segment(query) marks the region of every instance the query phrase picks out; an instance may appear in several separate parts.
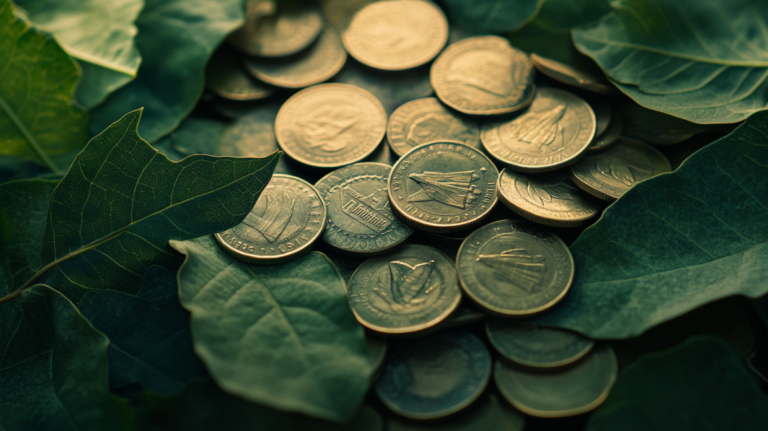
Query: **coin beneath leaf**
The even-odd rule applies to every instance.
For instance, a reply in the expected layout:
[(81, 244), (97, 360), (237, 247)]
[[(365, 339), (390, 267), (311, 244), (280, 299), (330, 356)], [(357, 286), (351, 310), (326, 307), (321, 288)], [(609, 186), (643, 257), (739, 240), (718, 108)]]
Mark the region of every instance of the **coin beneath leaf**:
[(600, 213), (601, 205), (597, 199), (575, 186), (568, 177), (568, 172), (558, 171), (535, 174), (525, 174), (516, 172), (509, 169), (503, 169), (499, 177), (498, 187), (500, 200), (509, 208), (524, 218), (544, 225), (556, 227), (574, 227), (583, 225)]
[(317, 85), (301, 90), (288, 99), (279, 111), (275, 125), (275, 131), (279, 145), (286, 154), (295, 160), (306, 165), (321, 168), (335, 168), (358, 162), (373, 153), (384, 137), (387, 119), (383, 106), (372, 94), (355, 86), (335, 83)]
[(401, 70), (413, 68), (426, 63), (433, 59), (443, 48), (448, 38), (448, 22), (442, 10), (431, 2), (415, 0), (411, 1), (385, 1), (368, 4), (356, 13), (343, 34), (343, 42), (349, 54), (365, 65), (382, 70)]
[(387, 139), (391, 148), (398, 156), (402, 156), (415, 147), (428, 143), (443, 140), (457, 141), (476, 148), (480, 148), (480, 131), (479, 126), (475, 120), (457, 114), (445, 108), (436, 98), (431, 97), (410, 101), (397, 108), (389, 118), (387, 129)]
[(621, 115), (615, 114), (610, 124), (603, 134), (595, 137), (590, 145), (587, 149), (588, 152), (597, 152), (602, 150), (617, 142), (623, 130), (623, 120)]
[(414, 419), (434, 419), (454, 413), (468, 406), (480, 396), (489, 381), (492, 367), (490, 354), (482, 341), (467, 331), (450, 331), (391, 346), (388, 360), (383, 374), (375, 386), (375, 391), (383, 403), (394, 412), (403, 416)]
[(315, 186), (325, 202), (328, 213), (327, 224), (323, 239), (327, 244), (342, 252), (361, 255), (372, 255), (381, 254), (400, 246), (413, 232), (412, 228), (403, 224), (392, 212), (387, 192), (387, 182), (391, 169), (389, 165), (378, 163), (357, 163), (334, 171), (319, 180)]
[(221, 46), (212, 56), (206, 67), (206, 86), (214, 93), (229, 100), (248, 101), (264, 99), (274, 94), (274, 88), (257, 81), (250, 76), (240, 63), (240, 54), (226, 46)]
[(367, 260), (353, 274), (348, 287), (348, 300), (351, 308), (358, 321), (367, 328), (380, 333), (393, 334), (413, 333), (431, 328), (440, 323), (456, 309), (461, 299), (461, 292), (459, 288), (454, 263), (445, 255), (432, 247), (410, 244), (388, 255)]
[(486, 324), (486, 331), (491, 343), (499, 353), (508, 359), (522, 365), (537, 368), (546, 368), (559, 367), (575, 362), (587, 354), (594, 345), (593, 341), (574, 332), (562, 329), (522, 324), (496, 319), (489, 319)]
[(542, 57), (536, 54), (531, 54), (530, 59), (538, 71), (549, 77), (562, 83), (600, 94), (614, 95), (619, 93), (617, 89), (603, 76), (589, 71), (573, 67), (548, 58)]
[(300, 178), (280, 174), (274, 175), (259, 197), (255, 205), (240, 224), (223, 232), (213, 235), (221, 247), (234, 258), (252, 264), (265, 265), (283, 263), (297, 258), (309, 252), (322, 233), (325, 226), (326, 209), (321, 197), (313, 186)]
[(619, 198), (638, 182), (672, 170), (669, 162), (664, 155), (652, 146), (635, 140), (623, 139), (602, 152), (586, 157), (571, 167), (571, 178), (577, 186), (589, 193), (601, 199), (612, 201)]
[(465, 39), (448, 46), (433, 63), (430, 74), (431, 83), (439, 99), (448, 106), (466, 114), (475, 115), (496, 115), (514, 112), (524, 108), (530, 104), (535, 92), (533, 81), (534, 69), (526, 54), (512, 47), (507, 40), (497, 36), (484, 36)]
[(496, 184), (498, 177), (498, 172), (494, 164), (479, 150), (459, 143), (448, 143), (436, 142), (417, 147), (399, 159), (392, 169), (388, 182), (388, 191), (393, 211), (407, 224), (426, 231), (435, 232), (452, 232), (469, 229), (477, 225), (490, 214), (497, 201)]
[(271, 11), (269, 15), (260, 19), (250, 20), (241, 28), (232, 33), (227, 40), (230, 45), (249, 55), (264, 57), (280, 57), (294, 54), (306, 48), (316, 40), (323, 28), (323, 19), (319, 7), (309, 5), (299, 0), (280, 0), (277, 12)]
[(464, 242), (459, 250), (456, 261), (460, 283), (466, 294), (479, 305), (496, 314), (504, 316), (522, 316), (534, 314), (550, 308), (564, 297), (572, 282), (574, 274), (574, 261), (568, 248), (559, 237), (529, 222), (504, 220), (486, 225), (472, 233)]
[(550, 88), (542, 88), (537, 90), (532, 103), (524, 113), (510, 120), (485, 122), (481, 134), (483, 145), (490, 155), (514, 169), (523, 172), (542, 172), (555, 170), (569, 165), (577, 161), (582, 155), (593, 139), (596, 127), (595, 115), (588, 103), (576, 95), (562, 90)]

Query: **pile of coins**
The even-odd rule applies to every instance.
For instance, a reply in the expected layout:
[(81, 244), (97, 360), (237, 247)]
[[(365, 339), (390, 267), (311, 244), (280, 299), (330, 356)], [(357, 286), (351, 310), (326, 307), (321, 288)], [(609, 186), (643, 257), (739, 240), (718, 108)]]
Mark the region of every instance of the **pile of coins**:
[[(374, 389), (383, 404), (408, 419), (435, 419), (457, 412), (480, 398), (492, 376), (501, 395), (521, 412), (542, 417), (560, 417), (585, 413), (603, 402), (617, 375), (617, 361), (610, 348), (568, 331), (527, 325), (512, 320), (546, 311), (565, 298), (576, 271), (567, 244), (543, 226), (559, 229), (582, 227), (594, 221), (608, 202), (617, 199), (637, 182), (672, 169), (663, 154), (643, 142), (621, 138), (622, 120), (612, 109), (609, 95), (615, 90), (601, 77), (592, 76), (545, 58), (524, 53), (499, 36), (453, 35), (441, 9), (430, 1), (357, 1), (345, 10), (329, 0), (320, 5), (286, 2), (282, 10), (269, 0), (252, 0), (248, 5), (249, 22), (217, 52), (208, 68), (208, 87), (220, 98), (213, 103), (222, 114), (248, 120), (252, 130), (236, 155), (263, 156), (279, 147), (287, 156), (243, 223), (215, 236), (222, 248), (236, 258), (255, 265), (279, 264), (301, 256), (319, 244), (340, 267), (355, 262), (347, 287), (350, 308), (371, 336), (372, 358), (383, 367)], [(485, 334), (456, 327), (486, 319)], [(290, 90), (300, 89), (279, 105), (273, 101)], [(498, 201), (525, 220), (500, 212)], [(250, 101), (250, 106), (233, 108), (233, 101)], [(447, 255), (453, 244), (461, 244), (456, 254)], [(551, 79), (535, 79), (536, 69)], [(259, 112), (256, 119), (238, 111)], [(278, 113), (263, 114), (273, 104)], [(387, 354), (384, 339), (392, 341)]]

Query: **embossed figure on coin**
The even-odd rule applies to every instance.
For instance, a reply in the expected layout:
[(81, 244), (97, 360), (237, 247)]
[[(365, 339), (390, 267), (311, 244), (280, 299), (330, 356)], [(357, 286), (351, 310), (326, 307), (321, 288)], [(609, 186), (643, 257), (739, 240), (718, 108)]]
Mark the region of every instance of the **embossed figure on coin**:
[(329, 105), (321, 105), (316, 111), (307, 113), (298, 119), (298, 125), (302, 128), (304, 138), (311, 148), (329, 152), (336, 152), (361, 139), (363, 131), (356, 127), (363, 119), (363, 112), (359, 107), (346, 105), (339, 106)]
[(536, 254), (532, 255), (529, 251), (522, 247), (518, 247), (502, 251), (503, 252), (496, 254), (482, 254), (477, 257), (477, 262), (485, 265), (494, 271), (494, 275), (500, 282), (507, 282), (529, 295), (538, 292), (544, 285), (545, 277), (547, 270), (546, 258), (542, 255)]
[[(482, 193), (481, 189), (472, 183), (481, 180), (481, 176), (472, 171), (443, 173), (426, 171), (420, 174), (413, 173), (408, 177), (421, 186), (421, 190), (408, 196), (408, 202), (420, 202), (433, 200), (441, 203), (459, 208), (464, 209), (474, 201)], [(481, 167), (480, 172), (484, 173), (486, 169)]]
[(278, 240), (285, 230), (293, 215), (293, 211), (296, 200), (296, 198), (289, 196), (284, 190), (266, 190), (263, 195), (264, 210), (261, 216), (256, 215), (252, 212), (248, 213), (242, 223), (254, 229), (263, 235), (268, 242), (274, 243)]
[(389, 272), (380, 274), (377, 287), (372, 287), (372, 290), (385, 300), (393, 311), (400, 311), (424, 303), (428, 295), (439, 286), (436, 279), (429, 279), (435, 266), (435, 260), (413, 266), (399, 261), (389, 261)]
[(476, 148), (480, 145), (480, 133), (478, 124), (473, 120), (447, 110), (436, 98), (424, 98), (411, 101), (402, 105), (393, 113), (388, 122), (387, 137), (390, 146), (397, 155), (402, 156), (413, 148), (431, 142), (442, 140), (457, 141)]
[(562, 329), (522, 324), (499, 319), (489, 319), (486, 324), (486, 332), (490, 341), (500, 354), (510, 360), (525, 366), (537, 368), (551, 368), (558, 367), (575, 362), (587, 354), (595, 344), (593, 341), (574, 332)]

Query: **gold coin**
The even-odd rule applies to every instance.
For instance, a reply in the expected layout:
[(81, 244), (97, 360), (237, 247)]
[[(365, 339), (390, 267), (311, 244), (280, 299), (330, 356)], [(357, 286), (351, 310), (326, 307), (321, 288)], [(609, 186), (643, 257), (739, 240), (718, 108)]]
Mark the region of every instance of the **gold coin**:
[(491, 343), (499, 353), (509, 360), (521, 365), (537, 368), (550, 368), (559, 367), (573, 363), (586, 355), (594, 346), (594, 341), (568, 330), (534, 325), (529, 325), (495, 319), (489, 319), (486, 324), (486, 332)]
[(413, 68), (426, 63), (433, 59), (444, 47), (448, 37), (448, 22), (442, 11), (431, 2), (414, 0), (410, 1), (386, 1), (373, 3), (364, 7), (355, 14), (343, 35), (343, 43), (350, 55), (362, 63), (371, 67), (384, 70), (403, 70)]
[(526, 316), (546, 310), (561, 300), (570, 288), (574, 274), (574, 261), (568, 248), (559, 237), (529, 222), (504, 220), (486, 225), (472, 233), (460, 247), (456, 261), (460, 284), (468, 296), (480, 306), (498, 315), (507, 316)]
[(619, 94), (618, 90), (603, 76), (584, 70), (573, 67), (548, 58), (542, 57), (536, 54), (531, 54), (530, 59), (533, 64), (539, 72), (557, 81), (589, 91), (602, 94), (613, 95)]
[(625, 139), (621, 139), (614, 145), (602, 152), (586, 157), (571, 167), (571, 178), (578, 187), (599, 198), (609, 201), (616, 200), (637, 183), (644, 180), (660, 174), (672, 171), (669, 162), (663, 154), (650, 145), (637, 141)]
[(212, 56), (206, 67), (206, 86), (214, 93), (226, 99), (240, 101), (250, 101), (264, 99), (274, 94), (274, 88), (259, 82), (250, 76), (240, 63), (240, 54), (226, 46), (220, 46)]
[(533, 83), (534, 69), (526, 54), (510, 45), (507, 40), (497, 36), (484, 36), (465, 39), (448, 46), (433, 63), (430, 73), (431, 83), (439, 99), (448, 106), (463, 113), (473, 115), (494, 115), (510, 113), (524, 108), (530, 104), (535, 91)]
[(299, 91), (287, 100), (279, 111), (275, 125), (275, 132), (281, 149), (294, 160), (306, 165), (321, 168), (335, 168), (361, 161), (375, 151), (384, 137), (386, 126), (386, 114), (382, 105), (372, 94), (355, 86), (343, 84), (321, 84)]
[(543, 172), (555, 170), (569, 165), (577, 161), (582, 155), (593, 139), (596, 127), (595, 115), (588, 103), (576, 95), (562, 90), (550, 88), (542, 88), (537, 90), (532, 103), (524, 113), (510, 120), (485, 122), (481, 134), (483, 145), (490, 155), (514, 169), (523, 172)]
[(316, 40), (323, 28), (323, 21), (320, 9), (315, 6), (310, 6), (299, 0), (280, 0), (276, 13), (271, 9), (262, 14), (258, 13), (259, 9), (265, 9), (264, 5), (271, 3), (257, 0), (248, 2), (247, 14), (248, 18), (246, 25), (231, 34), (227, 40), (230, 45), (249, 55), (265, 57), (281, 57), (294, 54), (306, 48)]
[(507, 169), (503, 169), (499, 177), (498, 188), (500, 200), (508, 207), (521, 216), (527, 219), (544, 225), (556, 227), (574, 227), (586, 224), (600, 212), (601, 206), (598, 200), (575, 186), (568, 177), (568, 173), (564, 171), (559, 171), (536, 174), (523, 174)]
[(601, 151), (604, 149), (617, 142), (623, 130), (623, 120), (621, 115), (618, 114), (614, 115), (610, 124), (603, 134), (595, 137), (590, 145), (587, 149), (588, 152), (594, 152)]
[(494, 367), (494, 380), (501, 393), (515, 408), (529, 415), (546, 418), (565, 417), (589, 412), (599, 406), (607, 397), (616, 379), (618, 371), (617, 360), (611, 348), (604, 344), (598, 346), (582, 359), (568, 366), (551, 369), (537, 369), (523, 367), (501, 359), (497, 360)]
[(602, 135), (608, 128), (614, 115), (613, 114), (613, 106), (603, 97), (595, 95), (590, 95), (584, 97), (594, 112), (596, 119), (596, 126), (595, 137)]

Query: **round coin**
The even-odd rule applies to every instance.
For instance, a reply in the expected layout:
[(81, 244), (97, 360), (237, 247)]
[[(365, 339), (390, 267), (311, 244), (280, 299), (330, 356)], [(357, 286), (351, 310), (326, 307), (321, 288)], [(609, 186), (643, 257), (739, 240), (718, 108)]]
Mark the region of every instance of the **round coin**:
[(672, 171), (669, 162), (663, 154), (651, 146), (638, 141), (623, 139), (602, 152), (586, 157), (571, 167), (571, 178), (578, 187), (599, 198), (609, 201), (616, 200), (637, 183), (644, 180), (660, 174)]
[(372, 94), (355, 86), (343, 84), (321, 84), (301, 90), (288, 99), (279, 111), (275, 125), (275, 131), (279, 145), (286, 154), (295, 160), (306, 165), (321, 168), (336, 168), (357, 162), (372, 154), (384, 137), (386, 126), (386, 114), (382, 105)]
[(480, 148), (480, 133), (479, 126), (475, 120), (466, 117), (460, 116), (445, 108), (436, 98), (431, 97), (414, 100), (404, 104), (395, 110), (389, 118), (387, 129), (387, 139), (391, 148), (398, 156), (402, 156), (415, 147), (431, 142), (443, 140), (457, 141), (476, 148)]
[(323, 238), (326, 243), (340, 251), (352, 254), (367, 255), (381, 254), (400, 246), (412, 233), (413, 229), (403, 224), (392, 212), (387, 192), (387, 181), (391, 170), (391, 166), (381, 163), (357, 163), (334, 171), (319, 180), (315, 186), (325, 202), (328, 213), (327, 225)]
[(383, 370), (383, 367), (387, 352), (388, 345), (386, 340), (379, 338), (368, 336), (366, 336), (367, 351), (369, 359), (373, 372), (371, 376), (371, 383), (375, 383)]
[(511, 362), (499, 359), (494, 366), (494, 381), (502, 394), (516, 409), (533, 416), (550, 418), (577, 415), (593, 410), (605, 400), (617, 377), (618, 365), (614, 352), (604, 344), (596, 347), (585, 357), (571, 365), (552, 369), (537, 369), (522, 367)]
[(617, 142), (623, 130), (623, 120), (621, 115), (614, 115), (612, 120), (606, 131), (602, 134), (595, 137), (590, 145), (587, 149), (588, 152), (594, 152), (601, 151), (604, 149)]
[(556, 227), (575, 227), (585, 225), (600, 212), (601, 206), (598, 200), (575, 186), (570, 180), (567, 172), (559, 171), (535, 174), (523, 174), (507, 169), (503, 169), (499, 177), (498, 188), (500, 200), (509, 208), (524, 218), (544, 225)]
[(281, 0), (277, 13), (255, 20), (250, 20), (245, 26), (231, 34), (228, 39), (229, 44), (241, 51), (250, 55), (265, 57), (280, 57), (294, 54), (304, 49), (314, 42), (320, 34), (323, 28), (323, 19), (319, 7), (311, 6), (300, 1), (291, 1)]
[(417, 147), (399, 159), (392, 169), (388, 182), (388, 192), (393, 210), (405, 223), (426, 231), (442, 233), (469, 229), (479, 224), (491, 211), (497, 202), (496, 187), (498, 171), (493, 163), (479, 150), (462, 144), (437, 142)]
[(534, 69), (526, 54), (510, 46), (507, 40), (497, 36), (483, 36), (465, 39), (448, 46), (433, 63), (430, 73), (431, 82), (435, 92), (441, 101), (450, 107), (466, 114), (475, 115), (495, 115), (509, 113), (525, 108), (532, 100), (535, 90), (533, 83)]
[(434, 419), (454, 413), (469, 405), (480, 396), (489, 381), (491, 372), (491, 356), (484, 344), (475, 336), (468, 332), (444, 332), (409, 342), (391, 346), (391, 351), (383, 374), (375, 386), (375, 391), (383, 403), (397, 414), (414, 419)]
[(529, 222), (502, 220), (487, 225), (475, 231), (464, 241), (457, 255), (457, 266), (460, 283), (466, 294), (483, 308), (502, 316), (526, 316), (543, 311), (551, 307), (563, 298), (571, 285), (574, 274), (574, 261), (568, 248), (559, 237)]
[(562, 90), (550, 88), (538, 89), (530, 106), (525, 112), (511, 120), (486, 122), (483, 126), (481, 136), (483, 145), (491, 156), (508, 165), (515, 170), (523, 172), (542, 172), (555, 170), (569, 165), (577, 161), (582, 155), (593, 139), (596, 127), (595, 115), (588, 103), (576, 95)]
[(489, 431), (493, 430), (514, 431), (523, 431), (525, 424), (525, 416), (511, 406), (494, 391), (487, 391), (466, 409), (454, 415), (440, 419), (427, 421), (411, 420), (393, 415), (387, 422), (387, 431)]
[(368, 4), (356, 13), (343, 34), (343, 43), (349, 53), (360, 62), (371, 67), (384, 70), (401, 70), (413, 68), (426, 63), (434, 58), (443, 48), (448, 38), (448, 22), (441, 9), (429, 1), (385, 1)]
[(359, 267), (350, 280), (348, 288), (348, 300), (351, 308), (358, 321), (367, 328), (380, 333), (393, 334), (413, 333), (431, 328), (441, 322), (457, 308), (461, 298), (453, 262), (442, 253), (430, 247), (412, 244), (403, 247), (392, 254), (367, 260)]
[(273, 176), (269, 183), (262, 192), (253, 208), (241, 223), (230, 229), (214, 236), (225, 251), (235, 258), (248, 263), (261, 265), (283, 263), (299, 257), (309, 252), (313, 244), (322, 235), (326, 218), (326, 208), (317, 190), (310, 184), (299, 178), (278, 174)]
[(596, 120), (596, 126), (595, 137), (602, 135), (606, 130), (611, 122), (613, 115), (613, 107), (605, 98), (598, 96), (591, 96), (586, 99), (595, 114)]
[(605, 77), (589, 71), (573, 67), (548, 58), (542, 57), (536, 54), (531, 54), (530, 60), (538, 71), (547, 76), (557, 81), (589, 91), (602, 94), (613, 95), (618, 94), (618, 91)]
[(205, 78), (207, 87), (216, 94), (229, 100), (248, 101), (264, 99), (275, 93), (273, 87), (261, 83), (253, 79), (239, 63), (239, 54), (225, 46), (221, 46), (212, 56), (206, 67)]
[(527, 325), (493, 319), (489, 319), (486, 324), (486, 331), (490, 341), (497, 351), (510, 360), (522, 365), (537, 368), (547, 368), (558, 367), (573, 363), (588, 353), (594, 345), (593, 341), (574, 332), (566, 330), (535, 325)]
[(346, 60), (346, 52), (342, 45), (338, 31), (329, 26), (327, 26), (317, 41), (305, 52), (289, 57), (277, 59), (267, 59), (255, 57), (249, 57), (244, 60), (245, 67), (253, 76), (266, 83), (285, 88), (301, 88), (320, 83), (333, 77), (343, 66)]

